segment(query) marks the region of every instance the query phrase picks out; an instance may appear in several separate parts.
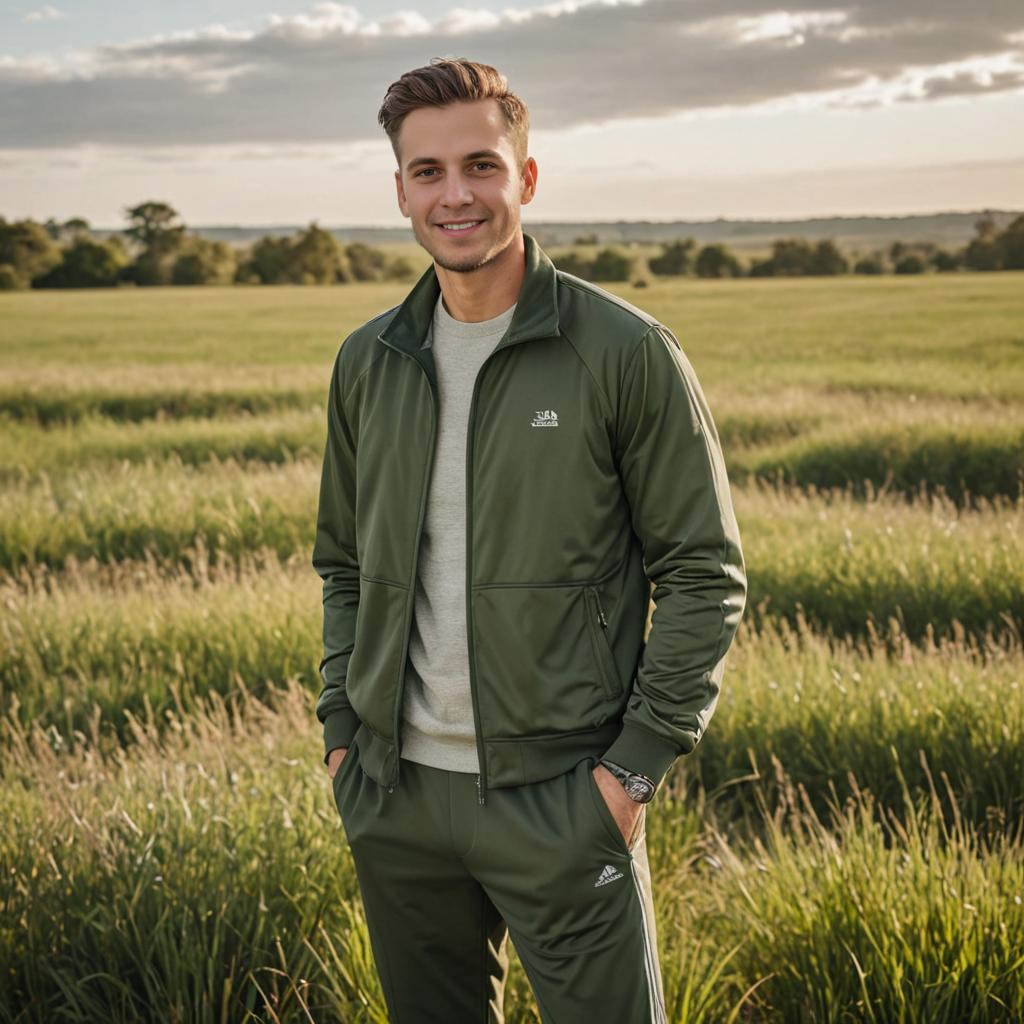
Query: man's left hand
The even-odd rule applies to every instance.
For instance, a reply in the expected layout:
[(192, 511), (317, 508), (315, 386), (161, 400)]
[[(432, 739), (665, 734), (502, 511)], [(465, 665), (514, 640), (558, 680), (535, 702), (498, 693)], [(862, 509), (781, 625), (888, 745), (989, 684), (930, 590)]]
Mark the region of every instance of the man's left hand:
[(646, 805), (632, 800), (616, 777), (599, 762), (591, 772), (623, 836), (623, 840), (628, 846), (633, 837), (634, 831), (638, 821), (644, 810)]

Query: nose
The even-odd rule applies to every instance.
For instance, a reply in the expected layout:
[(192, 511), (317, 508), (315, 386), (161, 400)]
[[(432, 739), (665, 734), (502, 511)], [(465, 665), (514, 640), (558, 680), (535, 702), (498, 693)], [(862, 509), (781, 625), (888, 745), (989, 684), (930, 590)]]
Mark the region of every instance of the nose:
[(473, 196), (466, 179), (459, 171), (446, 174), (443, 192), (441, 198), (441, 204), (446, 207), (453, 208), (469, 205), (473, 202)]

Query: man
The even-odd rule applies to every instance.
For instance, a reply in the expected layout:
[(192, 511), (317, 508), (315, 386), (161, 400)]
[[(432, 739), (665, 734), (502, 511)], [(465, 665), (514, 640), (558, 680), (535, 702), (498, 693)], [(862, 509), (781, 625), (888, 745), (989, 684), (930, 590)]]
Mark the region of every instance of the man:
[[(510, 933), (546, 1024), (634, 1024), (666, 1021), (645, 837), (645, 808), (677, 757), (693, 750), (716, 706), (727, 652), (745, 606), (746, 576), (719, 440), (698, 380), (670, 330), (649, 314), (555, 268), (520, 222), (520, 206), (533, 198), (539, 169), (527, 152), (527, 110), (495, 68), (462, 60), (435, 60), (392, 83), (378, 116), (395, 149), (397, 202), (433, 263), (404, 301), (351, 333), (339, 350), (329, 384), (328, 425), (313, 562), (324, 583), (324, 685), (316, 706), (334, 795), (354, 862), (390, 1020), (399, 1024), (501, 1023)], [(651, 580), (656, 609), (645, 645)]]

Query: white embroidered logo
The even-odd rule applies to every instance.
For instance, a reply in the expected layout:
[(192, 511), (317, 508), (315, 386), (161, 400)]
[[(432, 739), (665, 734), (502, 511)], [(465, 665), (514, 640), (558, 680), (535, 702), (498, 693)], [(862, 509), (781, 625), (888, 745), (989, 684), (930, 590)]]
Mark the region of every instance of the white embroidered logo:
[(537, 410), (531, 425), (533, 427), (555, 427), (559, 426), (557, 413), (553, 410)]
[(616, 870), (611, 864), (605, 866), (593, 887), (599, 887), (623, 877), (622, 873)]

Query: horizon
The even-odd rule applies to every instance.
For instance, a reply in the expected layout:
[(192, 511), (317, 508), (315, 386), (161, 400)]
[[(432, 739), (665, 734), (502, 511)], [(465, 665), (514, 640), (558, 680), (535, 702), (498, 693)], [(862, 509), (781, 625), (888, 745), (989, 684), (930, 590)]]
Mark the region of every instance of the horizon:
[[(865, 213), (788, 218), (752, 217), (668, 218), (664, 219), (640, 218), (603, 219), (595, 218), (522, 219), (524, 230), (532, 225), (543, 226), (553, 225), (608, 226), (647, 224), (658, 226), (670, 226), (676, 224), (697, 225), (712, 225), (720, 223), (755, 224), (799, 224), (817, 221), (836, 221), (907, 220), (913, 219), (994, 215), (999, 216), (1013, 216), (1024, 215), (1024, 207), (1017, 209), (994, 207), (975, 207), (959, 210), (944, 209), (900, 214), (885, 214)], [(412, 233), (407, 224), (358, 223), (328, 224), (315, 217), (312, 221), (262, 222), (242, 223), (236, 222), (184, 223), (191, 230), (228, 229), (251, 230), (262, 229), (281, 230), (305, 227), (313, 221), (324, 230), (406, 231)], [(91, 231), (123, 231), (121, 227), (89, 223)], [(7, 217), (8, 221), (21, 218)]]

